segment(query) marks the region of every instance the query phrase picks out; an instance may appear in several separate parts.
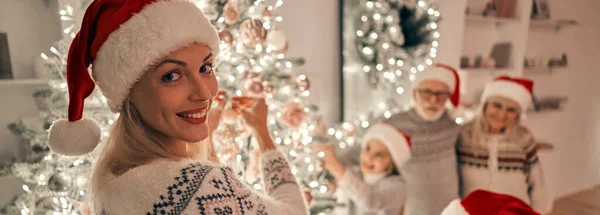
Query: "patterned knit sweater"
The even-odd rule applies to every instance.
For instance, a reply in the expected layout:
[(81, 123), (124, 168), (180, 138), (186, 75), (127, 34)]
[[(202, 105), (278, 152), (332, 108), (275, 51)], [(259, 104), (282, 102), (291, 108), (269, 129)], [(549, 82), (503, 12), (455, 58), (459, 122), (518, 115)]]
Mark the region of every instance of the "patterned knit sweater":
[(262, 155), (260, 167), (264, 186), (264, 193), (259, 193), (242, 183), (231, 169), (209, 161), (201, 161), (188, 159), (179, 161), (160, 160), (132, 169), (121, 175), (113, 178), (99, 192), (94, 202), (95, 214), (110, 214), (114, 215), (129, 214), (184, 214), (188, 215), (203, 214), (283, 214), (288, 215), (307, 214), (307, 207), (302, 193), (288, 165), (287, 161), (280, 152), (275, 150), (267, 152)]
[(514, 196), (529, 204), (537, 211), (543, 214), (550, 212), (552, 207), (552, 200), (549, 196), (546, 188), (542, 170), (536, 151), (536, 147), (532, 133), (526, 128), (518, 124), (513, 135), (499, 135), (479, 134), (483, 137), (480, 142), (473, 138), (474, 128), (475, 124), (474, 120), (465, 124), (461, 130), (458, 146), (459, 166), (461, 177), (461, 196), (463, 197), (478, 189), (482, 189)]
[(413, 110), (397, 114), (388, 119), (386, 123), (390, 124), (405, 133), (411, 136), (412, 149), (409, 161), (400, 168), (400, 173), (406, 182), (407, 196), (404, 215), (439, 215), (448, 204), (453, 200), (458, 198), (458, 179), (456, 149), (456, 142), (460, 127), (446, 114), (436, 121), (425, 121)]

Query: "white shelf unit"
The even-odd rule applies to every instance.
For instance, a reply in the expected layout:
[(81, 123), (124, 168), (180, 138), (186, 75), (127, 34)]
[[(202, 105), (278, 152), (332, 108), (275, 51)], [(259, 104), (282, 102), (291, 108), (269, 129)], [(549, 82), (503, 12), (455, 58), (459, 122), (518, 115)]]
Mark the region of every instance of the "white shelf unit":
[(483, 73), (495, 75), (510, 74), (514, 73), (515, 71), (515, 69), (511, 67), (507, 67), (509, 68), (461, 68), (460, 70), (467, 72), (470, 74), (479, 73)]
[[(546, 74), (551, 75), (555, 72), (569, 68), (567, 67), (539, 68), (524, 68), (524, 60), (533, 51), (527, 50), (531, 47), (529, 43), (536, 43), (535, 39), (531, 40), (531, 33), (541, 36), (551, 36), (545, 29), (555, 29), (558, 31), (551, 34), (559, 34), (558, 30), (577, 25), (577, 21), (570, 19), (542, 20), (530, 20), (533, 0), (517, 0), (513, 18), (481, 16), (483, 10), (485, 5), (484, 1), (476, 0), (463, 0), (468, 8), (469, 14), (464, 15), (464, 25), (459, 29), (464, 29), (462, 37), (462, 46), (459, 59), (463, 57), (468, 57), (471, 61), (471, 65), (475, 56), (480, 56), (484, 59), (489, 57), (495, 43), (508, 43), (512, 44), (509, 60), (507, 67), (502, 69), (494, 68), (464, 68), (460, 69), (463, 86), (463, 101), (466, 103), (477, 103), (486, 83), (495, 77), (501, 75), (522, 76), (532, 74)], [(547, 53), (542, 51), (533, 53), (546, 57)], [(532, 77), (536, 83), (535, 76)]]
[(568, 67), (546, 67), (542, 68), (524, 68), (523, 74), (551, 74), (555, 72), (557, 72), (568, 69)]
[(575, 20), (569, 19), (561, 19), (559, 20), (531, 20), (530, 25), (531, 28), (552, 28), (558, 31), (564, 28), (577, 25), (579, 23)]
[(465, 21), (475, 23), (479, 23), (498, 24), (496, 25), (503, 24), (511, 24), (518, 23), (520, 19), (516, 18), (506, 18), (502, 17), (486, 16), (470, 14), (466, 15)]

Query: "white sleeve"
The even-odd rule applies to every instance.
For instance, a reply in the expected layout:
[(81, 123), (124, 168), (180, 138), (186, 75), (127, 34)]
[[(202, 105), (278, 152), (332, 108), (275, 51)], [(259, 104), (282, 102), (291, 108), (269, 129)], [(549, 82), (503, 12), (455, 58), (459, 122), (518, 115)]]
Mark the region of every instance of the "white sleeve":
[(536, 154), (534, 160), (529, 160), (527, 165), (529, 166), (528, 183), (530, 187), (530, 192), (529, 192), (531, 203), (532, 208), (539, 212), (543, 214), (548, 214), (551, 212), (553, 205), (553, 201), (551, 197), (548, 192), (545, 181), (541, 165), (539, 162), (539, 159)]
[[(279, 151), (273, 150), (263, 154), (261, 160), (261, 170), (264, 181), (264, 194), (256, 191), (240, 181), (234, 172), (228, 167), (214, 167), (202, 165), (194, 165), (181, 170), (181, 176), (176, 178), (176, 183), (171, 186), (166, 194), (161, 196), (161, 201), (154, 204), (155, 214), (162, 214), (156, 210), (157, 206), (171, 209), (166, 211), (175, 214), (277, 214), (293, 215), (307, 214), (307, 208), (303, 194), (290, 169), (287, 161)], [(173, 210), (174, 206), (180, 210)]]
[(526, 149), (527, 153), (526, 169), (527, 171), (527, 180), (529, 188), (529, 194), (532, 208), (539, 212), (543, 214), (548, 214), (551, 212), (553, 205), (553, 200), (550, 195), (547, 189), (545, 180), (541, 164), (539, 161), (539, 157), (537, 153), (536, 145), (532, 140), (531, 143)]
[(340, 189), (356, 204), (364, 208), (372, 210), (382, 210), (396, 208), (401, 208), (406, 199), (406, 189), (405, 184), (399, 177), (389, 178), (384, 178), (382, 179), (374, 185), (370, 185), (362, 181), (363, 180), (350, 171), (346, 171), (343, 177), (338, 183), (338, 189)]

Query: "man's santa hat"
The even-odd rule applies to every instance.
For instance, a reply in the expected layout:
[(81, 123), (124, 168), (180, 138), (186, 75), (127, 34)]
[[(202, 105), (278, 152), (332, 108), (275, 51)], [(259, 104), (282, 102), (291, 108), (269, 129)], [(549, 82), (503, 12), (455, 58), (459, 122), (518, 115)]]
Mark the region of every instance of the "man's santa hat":
[(392, 126), (383, 122), (372, 125), (363, 136), (362, 146), (364, 149), (367, 145), (369, 140), (376, 139), (383, 143), (389, 150), (395, 165), (398, 168), (402, 166), (411, 156), (411, 144), (410, 137)]
[(481, 103), (485, 103), (490, 97), (497, 96), (501, 96), (513, 100), (519, 104), (522, 112), (526, 111), (532, 103), (532, 92), (534, 83), (532, 80), (507, 76), (499, 76), (491, 82), (487, 84), (482, 95)]
[(439, 63), (435, 63), (430, 67), (423, 71), (417, 74), (417, 76), (413, 86), (418, 87), (421, 82), (427, 80), (433, 80), (440, 81), (446, 84), (450, 90), (451, 95), (450, 100), (454, 108), (457, 108), (460, 103), (460, 78), (457, 70), (449, 65)]
[(441, 215), (541, 215), (535, 211), (527, 204), (521, 200), (515, 197), (507, 195), (494, 193), (482, 190), (476, 190), (468, 195), (464, 200), (454, 200), (445, 208)]
[[(127, 97), (132, 86), (161, 58), (192, 43), (199, 43), (207, 45), (215, 56), (219, 50), (219, 39), (217, 31), (207, 18), (204, 13), (191, 2), (183, 0), (95, 0), (90, 5), (84, 15), (81, 28), (71, 44), (67, 60), (67, 81), (69, 92), (68, 120), (55, 121), (50, 129), (49, 142), (51, 150), (60, 154), (72, 156), (82, 155), (91, 152), (100, 141), (100, 129), (94, 120), (83, 117), (84, 100), (93, 92), (96, 83), (105, 97), (112, 112), (118, 113)], [(92, 72), (93, 80), (87, 69), (92, 64)]]

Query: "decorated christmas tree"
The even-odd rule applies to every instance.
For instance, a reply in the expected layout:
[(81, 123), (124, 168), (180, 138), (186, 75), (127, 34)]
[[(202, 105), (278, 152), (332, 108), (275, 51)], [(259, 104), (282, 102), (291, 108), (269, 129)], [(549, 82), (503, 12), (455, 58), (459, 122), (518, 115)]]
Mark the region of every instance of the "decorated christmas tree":
[[(265, 97), (270, 109), (269, 124), (272, 138), (288, 156), (294, 173), (305, 188), (314, 198), (313, 203), (320, 203), (311, 210), (316, 213), (328, 211), (333, 204), (329, 201), (320, 201), (327, 198), (326, 176), (319, 163), (318, 155), (313, 154), (308, 145), (317, 140), (329, 138), (325, 126), (319, 123), (316, 106), (305, 103), (305, 99), (309, 94), (310, 82), (306, 76), (294, 73), (293, 68), (302, 65), (303, 60), (286, 58), (285, 53), (289, 46), (285, 33), (276, 28), (284, 19), (276, 13), (283, 0), (195, 0), (196, 6), (202, 8), (220, 32), (221, 45), (216, 67), (220, 88), (226, 93), (220, 97), (226, 103), (222, 118), (222, 122), (215, 132), (213, 140), (218, 157), (223, 163), (231, 165), (243, 180), (258, 191), (262, 189), (256, 165), (251, 157), (258, 155), (254, 148), (252, 139), (238, 114), (231, 107), (230, 99), (237, 96)], [(0, 168), (1, 174), (12, 174), (24, 180), (22, 193), (17, 195), (11, 202), (0, 209), (1, 214), (90, 214), (87, 196), (89, 179), (95, 159), (102, 147), (102, 143), (93, 153), (79, 157), (66, 157), (53, 154), (48, 147), (47, 130), (54, 120), (67, 117), (68, 91), (66, 83), (66, 59), (71, 41), (77, 32), (84, 13), (91, 0), (59, 0), (63, 39), (59, 41), (46, 52), (41, 54), (49, 74), (48, 87), (38, 89), (33, 96), (40, 111), (40, 124), (13, 123), (7, 127), (20, 138), (26, 151), (24, 159), (3, 164)], [(102, 130), (103, 140), (110, 135), (108, 129), (117, 116), (111, 113), (101, 92), (95, 91), (85, 102), (85, 116), (97, 120)]]

